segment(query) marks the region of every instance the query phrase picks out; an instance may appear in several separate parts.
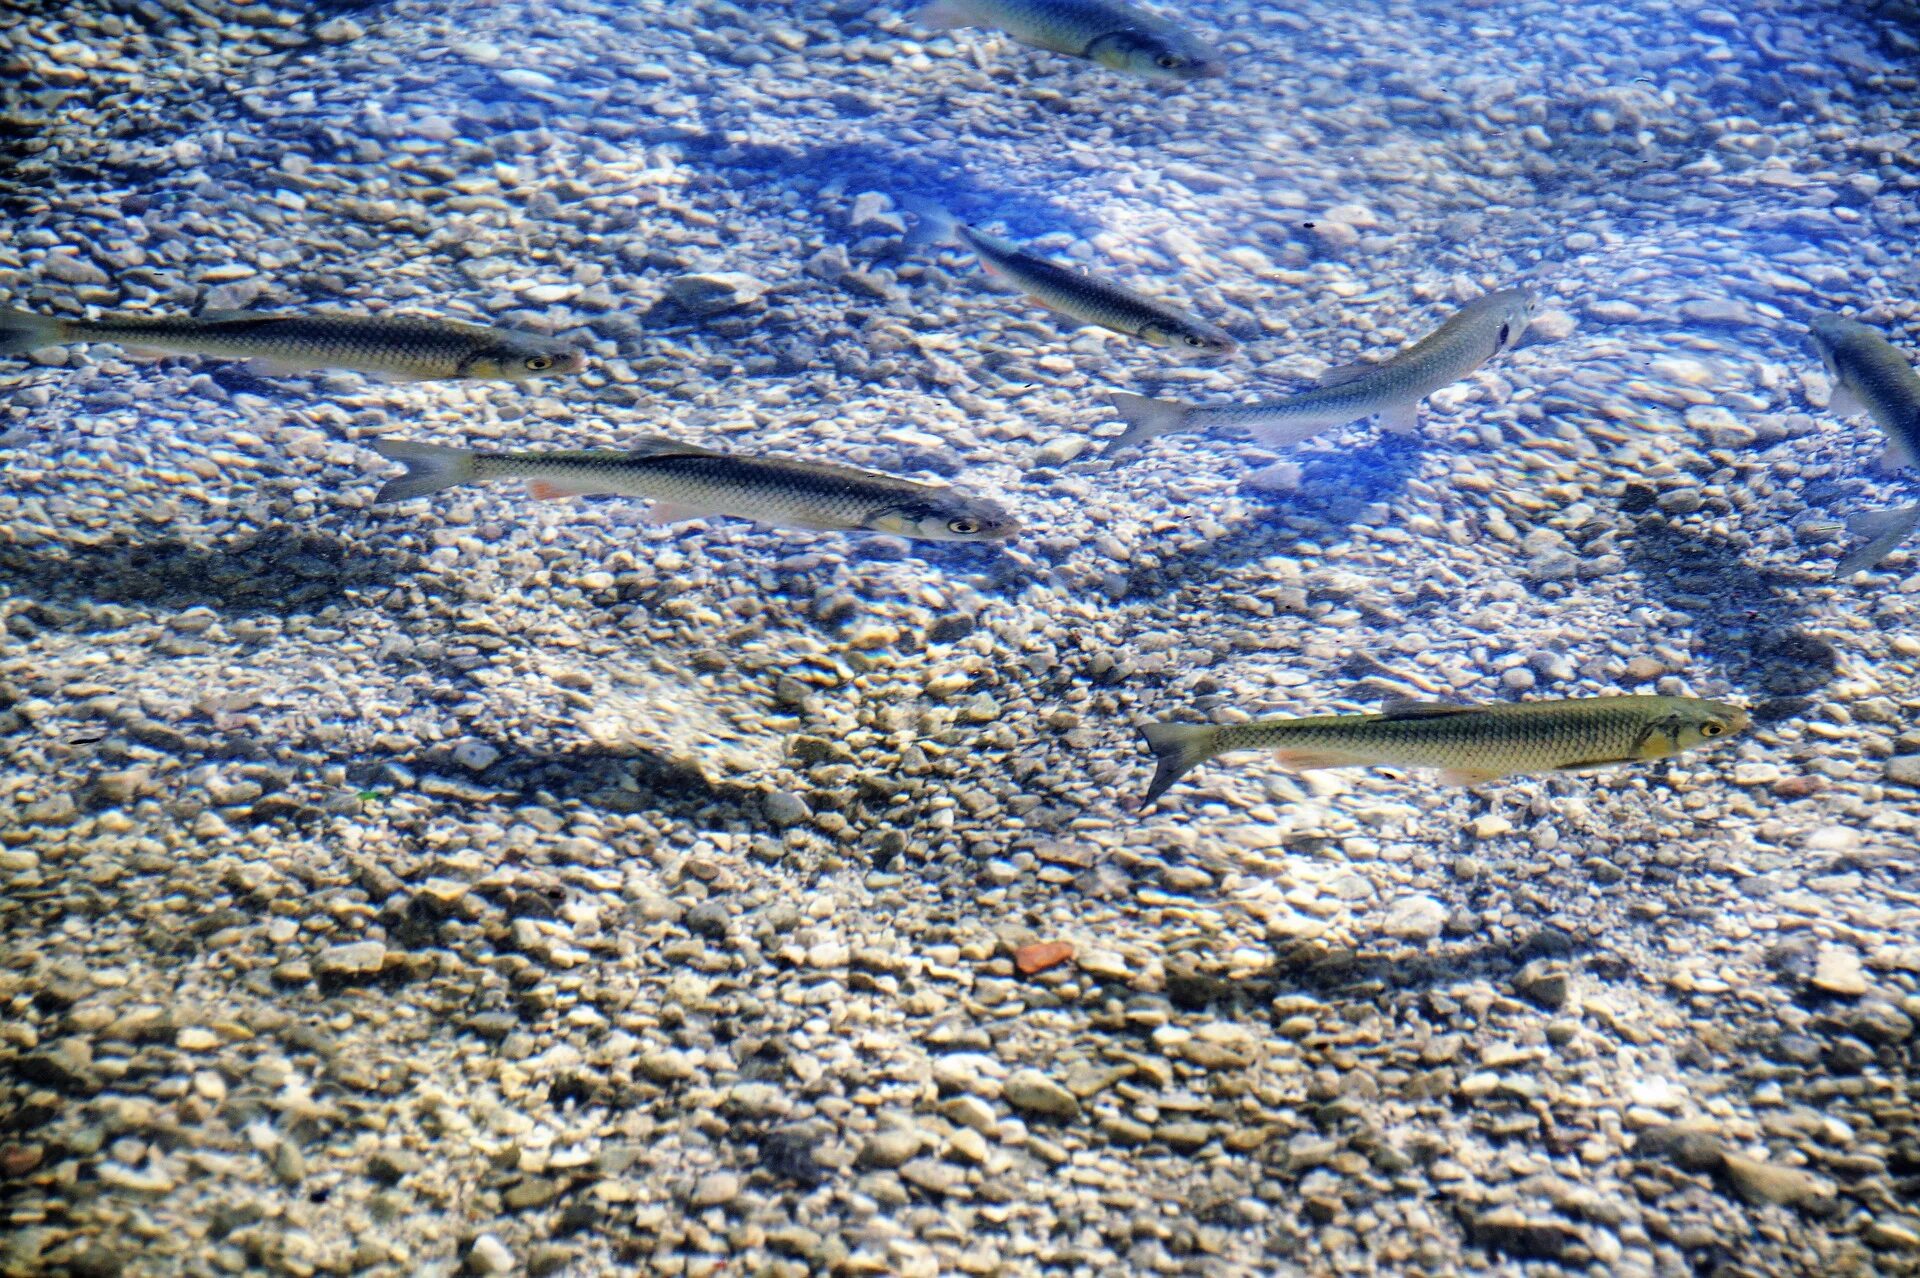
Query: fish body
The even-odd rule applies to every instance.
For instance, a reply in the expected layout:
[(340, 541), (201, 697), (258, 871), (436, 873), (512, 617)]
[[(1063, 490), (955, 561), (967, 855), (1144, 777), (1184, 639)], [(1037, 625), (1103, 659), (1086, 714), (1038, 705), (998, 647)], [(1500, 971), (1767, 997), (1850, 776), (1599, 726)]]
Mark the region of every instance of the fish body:
[(939, 31), (967, 26), (996, 28), (1028, 46), (1089, 60), (1112, 69), (1159, 80), (1184, 81), (1225, 74), (1216, 52), (1175, 23), (1122, 0), (930, 0), (915, 16), (922, 25)]
[(951, 233), (973, 252), (990, 274), (1005, 279), (1047, 307), (1080, 321), (1144, 340), (1157, 347), (1176, 347), (1197, 352), (1224, 354), (1236, 349), (1235, 340), (1220, 328), (1171, 306), (1024, 251), (1008, 240), (956, 223)]
[(650, 520), (661, 523), (726, 515), (782, 527), (839, 531), (874, 531), (921, 539), (979, 541), (1004, 539), (1019, 531), (1019, 522), (993, 501), (956, 490), (856, 468), (788, 459), (721, 453), (659, 437), (647, 437), (628, 450), (481, 452), (409, 441), (383, 440), (374, 447), (382, 456), (406, 465), (408, 474), (385, 484), (375, 500), (385, 503), (410, 499), (459, 484), (507, 479), (526, 480), (534, 497), (545, 499), (588, 494), (614, 494), (650, 499)]
[(1920, 504), (1905, 507), (1869, 511), (1858, 514), (1848, 520), (1846, 526), (1852, 534), (1865, 539), (1864, 543), (1844, 557), (1834, 570), (1835, 580), (1844, 580), (1860, 572), (1874, 569), (1908, 538), (1920, 520)]
[(1835, 389), (1828, 408), (1837, 416), (1850, 417), (1864, 411), (1888, 434), (1888, 445), (1880, 460), (1883, 468), (1892, 469), (1920, 462), (1920, 380), (1907, 356), (1871, 327), (1840, 315), (1821, 315), (1810, 323), (1811, 336)]
[(1285, 765), (1298, 770), (1374, 765), (1440, 769), (1443, 781), (1469, 785), (1515, 774), (1577, 770), (1668, 756), (1742, 731), (1750, 721), (1745, 711), (1731, 705), (1685, 697), (1626, 695), (1469, 706), (1422, 702), (1394, 702), (1377, 714), (1268, 719), (1239, 725), (1209, 726), (1162, 722), (1142, 729), (1158, 765), (1145, 800), (1154, 801), (1191, 768), (1221, 753), (1259, 749), (1275, 751)]
[(105, 315), (91, 320), (75, 320), (0, 309), (0, 357), (54, 345), (101, 342), (178, 354), (249, 360), (266, 373), (342, 368), (398, 381), (457, 379), (515, 380), (581, 371), (585, 362), (581, 351), (558, 339), (529, 331), (482, 326), (427, 316), (332, 313), (284, 314), (215, 311), (198, 316)]
[(1500, 354), (1517, 346), (1532, 317), (1533, 295), (1524, 287), (1495, 292), (1469, 302), (1428, 335), (1382, 362), (1349, 365), (1323, 375), (1321, 385), (1268, 404), (1191, 405), (1122, 392), (1110, 393), (1109, 399), (1128, 425), (1102, 452), (1109, 457), (1164, 434), (1229, 426), (1247, 430), (1268, 447), (1291, 446), (1330, 428), (1377, 414), (1384, 429), (1405, 434), (1417, 428), (1419, 404), (1431, 393), (1464, 378)]

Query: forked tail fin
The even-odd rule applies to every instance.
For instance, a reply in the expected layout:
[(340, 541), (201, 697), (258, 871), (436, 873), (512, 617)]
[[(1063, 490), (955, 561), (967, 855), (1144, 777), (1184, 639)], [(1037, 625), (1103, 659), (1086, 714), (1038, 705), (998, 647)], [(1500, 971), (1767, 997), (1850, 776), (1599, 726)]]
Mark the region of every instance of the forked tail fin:
[(1187, 417), (1187, 406), (1177, 402), (1157, 399), (1127, 392), (1115, 391), (1107, 394), (1106, 398), (1127, 424), (1125, 431), (1106, 445), (1101, 455), (1108, 458), (1137, 446), (1156, 436), (1181, 429)]
[(1834, 574), (1835, 580), (1844, 580), (1859, 572), (1874, 568), (1906, 539), (1920, 521), (1920, 505), (1865, 512), (1848, 519), (1847, 529), (1857, 536), (1868, 538), (1867, 542), (1846, 556), (1836, 568)]
[(382, 456), (406, 466), (406, 475), (387, 482), (376, 496), (376, 503), (391, 503), (426, 495), (475, 479), (478, 475), (475, 455), (469, 450), (407, 440), (383, 440), (374, 445), (374, 450)]
[(1155, 758), (1156, 769), (1142, 804), (1151, 804), (1188, 771), (1216, 754), (1217, 729), (1209, 726), (1169, 722), (1158, 722), (1142, 726), (1141, 732)]

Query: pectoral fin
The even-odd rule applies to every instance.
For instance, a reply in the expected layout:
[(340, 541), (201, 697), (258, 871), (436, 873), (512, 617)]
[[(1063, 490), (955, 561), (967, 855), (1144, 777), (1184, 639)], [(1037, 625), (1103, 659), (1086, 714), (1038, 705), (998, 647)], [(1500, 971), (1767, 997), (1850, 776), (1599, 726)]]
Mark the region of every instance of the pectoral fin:
[(1381, 410), (1378, 415), (1379, 425), (1384, 431), (1399, 435), (1411, 435), (1417, 431), (1419, 424), (1419, 414), (1420, 402), (1417, 400), (1406, 403), (1393, 405)]
[(914, 13), (914, 22), (928, 30), (943, 31), (973, 25), (979, 20), (965, 0), (930, 0)]
[(1866, 406), (1857, 393), (1843, 384), (1835, 383), (1831, 389), (1828, 411), (1838, 417), (1852, 417), (1866, 412)]
[(1891, 438), (1877, 460), (1877, 467), (1883, 471), (1891, 471), (1915, 464), (1916, 460), (1913, 450), (1902, 440), (1896, 437)]

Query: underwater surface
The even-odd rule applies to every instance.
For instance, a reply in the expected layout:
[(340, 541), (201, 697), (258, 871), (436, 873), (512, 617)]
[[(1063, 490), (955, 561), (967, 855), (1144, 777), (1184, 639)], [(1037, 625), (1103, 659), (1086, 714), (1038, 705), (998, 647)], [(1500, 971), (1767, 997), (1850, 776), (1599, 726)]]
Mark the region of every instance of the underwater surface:
[(192, 0), (45, 0), (0, 18), (0, 1275), (1457, 1275), (1920, 1275), (1920, 534), (1920, 302), (1920, 9), (1896, 3), (1174, 3), (1133, 10), (1112, 0), (581, 0), (293, 5)]

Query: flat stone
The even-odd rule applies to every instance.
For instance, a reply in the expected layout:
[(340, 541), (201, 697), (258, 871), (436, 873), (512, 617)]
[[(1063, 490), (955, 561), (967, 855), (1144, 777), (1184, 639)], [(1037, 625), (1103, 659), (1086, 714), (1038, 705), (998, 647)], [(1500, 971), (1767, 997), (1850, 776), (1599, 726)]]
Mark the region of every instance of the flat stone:
[(696, 1209), (725, 1205), (738, 1197), (741, 1186), (740, 1176), (730, 1171), (719, 1171), (706, 1174), (697, 1181), (689, 1197), (689, 1204)]
[(1817, 1204), (1832, 1196), (1833, 1189), (1820, 1178), (1801, 1169), (1729, 1153), (1723, 1156), (1723, 1169), (1729, 1182), (1740, 1195), (1751, 1203), (1801, 1207)]
[(379, 972), (384, 964), (386, 948), (383, 942), (375, 939), (332, 946), (322, 951), (315, 961), (315, 969), (321, 976), (344, 977), (362, 976)]
[(1004, 1084), (1003, 1097), (1014, 1107), (1028, 1114), (1060, 1121), (1069, 1121), (1079, 1116), (1079, 1102), (1070, 1091), (1037, 1070), (1026, 1069), (1015, 1072)]
[(1440, 936), (1445, 927), (1447, 912), (1442, 904), (1427, 895), (1409, 895), (1397, 899), (1389, 905), (1383, 929), (1388, 935), (1407, 941), (1430, 941)]
[(1864, 994), (1868, 987), (1861, 968), (1861, 960), (1856, 952), (1845, 947), (1831, 946), (1822, 949), (1817, 958), (1815, 971), (1810, 983), (1816, 988), (1832, 994), (1854, 997)]

